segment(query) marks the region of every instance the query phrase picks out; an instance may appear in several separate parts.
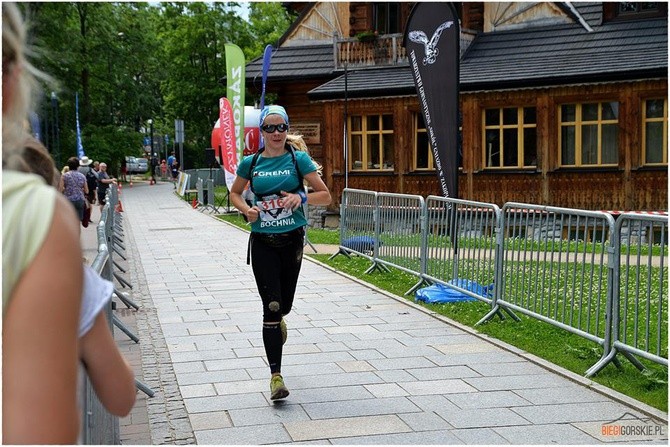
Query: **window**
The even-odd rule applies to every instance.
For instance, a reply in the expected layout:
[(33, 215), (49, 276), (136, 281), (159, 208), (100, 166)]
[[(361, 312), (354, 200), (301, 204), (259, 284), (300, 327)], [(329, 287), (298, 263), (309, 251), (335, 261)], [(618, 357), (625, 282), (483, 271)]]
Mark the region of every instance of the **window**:
[(667, 18), (667, 2), (603, 2), (603, 22), (633, 20), (648, 18)]
[(560, 166), (595, 166), (616, 165), (618, 161), (618, 124), (619, 102), (603, 102), (601, 103), (575, 104), (565, 104), (560, 107), (560, 130), (559, 134)]
[(394, 148), (393, 115), (388, 115), (369, 115), (351, 116), (349, 120), (350, 156), (351, 170), (357, 171), (394, 170)]
[(434, 170), (434, 159), (423, 117), (422, 113), (414, 113), (415, 142), (414, 161), (414, 166), (415, 170)]
[(645, 164), (649, 165), (658, 164), (668, 164), (668, 149), (667, 145), (668, 131), (668, 104), (667, 99), (651, 99), (643, 102), (643, 109), (642, 118), (643, 122), (642, 131), (643, 159)]
[(659, 11), (659, 4), (655, 2), (619, 2), (617, 11), (618, 15), (637, 14), (649, 12), (655, 13)]
[[(434, 170), (435, 168), (434, 158), (432, 149), (429, 143), (429, 139), (422, 113), (414, 113), (413, 115), (415, 140), (414, 141), (414, 170)], [(459, 149), (458, 160), (458, 167), (462, 169), (461, 139), (462, 137), (462, 127), (459, 125), (458, 144)]]
[(504, 108), (484, 109), (483, 114), (484, 127), (483, 131), (484, 151), (484, 168), (516, 168), (537, 166), (537, 146), (536, 113), (535, 107), (513, 107), (511, 108)]
[(379, 34), (388, 34), (399, 33), (401, 32), (400, 19), (400, 3), (394, 2), (389, 3), (373, 3), (373, 22), (374, 30), (378, 31)]

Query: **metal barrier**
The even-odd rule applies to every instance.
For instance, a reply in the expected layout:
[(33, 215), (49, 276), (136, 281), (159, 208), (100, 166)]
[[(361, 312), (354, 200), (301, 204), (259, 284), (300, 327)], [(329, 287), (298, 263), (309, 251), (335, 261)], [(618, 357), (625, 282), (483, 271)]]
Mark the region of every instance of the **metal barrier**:
[(378, 246), (373, 259), (377, 265), (391, 266), (406, 272), (415, 274), (421, 270), (422, 249), (421, 236), (424, 232), (425, 219), (424, 221), (425, 205), (424, 200), (421, 196), (386, 193), (378, 193), (376, 197), (376, 209), (377, 223), (375, 233), (375, 240)]
[[(492, 312), (500, 306), (528, 315), (593, 341), (604, 347), (609, 345), (608, 317), (611, 313), (609, 297), (612, 291), (612, 280), (611, 251), (605, 242), (613, 232), (614, 221), (611, 215), (605, 213), (514, 203), (506, 203), (503, 208), (501, 221), (503, 240), (498, 252), (501, 268), (494, 299)], [(491, 317), (490, 312), (481, 321)]]
[(612, 338), (611, 349), (605, 351), (601, 359), (587, 371), (587, 377), (595, 374), (616, 358), (616, 353), (621, 353), (640, 369), (644, 368), (632, 355), (638, 356), (668, 367), (668, 323), (667, 316), (668, 294), (668, 269), (667, 265), (668, 233), (668, 217), (627, 213), (619, 216), (616, 222), (612, 243), (614, 247), (613, 309)]
[[(113, 282), (115, 278), (123, 287), (133, 287), (124, 278), (114, 271), (115, 264), (113, 257), (113, 252), (123, 256), (118, 247), (125, 249), (117, 233), (122, 234), (122, 229), (120, 225), (121, 215), (116, 212), (117, 207), (120, 202), (118, 189), (110, 187), (107, 191), (106, 203), (102, 210), (100, 220), (96, 228), (97, 234), (98, 252), (92, 264), (92, 268), (104, 278)], [(108, 445), (120, 443), (119, 418), (108, 413), (97, 397), (87, 376), (84, 374), (81, 392), (82, 425), (80, 435), (80, 443), (88, 445)], [(134, 341), (139, 343), (139, 338), (132, 333), (112, 312), (113, 307), (111, 299), (106, 311), (110, 327), (116, 327), (120, 329)], [(115, 286), (114, 293), (127, 307), (139, 308), (139, 306), (122, 293)], [(154, 396), (154, 391), (136, 378), (136, 387), (150, 397)]]
[(197, 199), (197, 203), (199, 211), (203, 212), (207, 210), (213, 211), (218, 213), (219, 212), (218, 208), (215, 203), (215, 191), (214, 182), (212, 179), (208, 179), (204, 180), (199, 177), (196, 182)]
[(331, 259), (339, 254), (347, 256), (353, 252), (374, 262), (372, 269), (377, 266), (377, 262), (372, 261), (378, 247), (378, 226), (377, 193), (375, 192), (352, 189), (345, 189), (342, 196), (341, 205), (340, 234), (340, 242), (339, 251), (333, 255)]
[[(641, 214), (623, 214), (616, 223), (609, 213), (516, 203), (506, 203), (502, 211), (493, 204), (430, 196), (424, 201), (423, 197), (352, 189), (345, 189), (342, 196), (339, 252), (331, 256), (357, 254), (373, 262), (365, 273), (391, 266), (418, 276), (421, 280), (406, 293), (414, 292), (423, 283), (440, 283), (491, 305), (491, 309), (477, 324), (488, 320), (504, 311), (518, 321), (517, 312), (553, 325), (603, 346), (603, 356), (586, 374), (593, 375), (612, 360), (619, 365), (615, 357), (619, 351), (638, 368), (643, 368), (636, 356), (667, 366), (667, 314), (667, 217)], [(493, 291), (491, 295), (481, 296), (482, 285)]]
[(194, 189), (198, 179), (202, 179), (204, 181), (211, 179), (213, 180), (215, 186), (226, 185), (225, 176), (225, 172), (220, 168), (212, 168), (211, 171), (208, 167), (207, 169), (188, 169), (183, 172), (190, 174), (191, 182), (187, 185), (187, 189)]
[[(95, 394), (89, 379), (85, 374), (81, 398), (82, 406), (81, 443), (88, 445), (107, 445), (120, 443), (120, 432), (118, 418), (107, 412)], [(111, 225), (113, 210), (109, 201), (103, 208), (100, 221), (97, 227), (98, 253), (91, 267), (107, 280), (112, 281), (112, 266), (107, 239)], [(111, 300), (106, 309), (108, 320), (111, 325), (112, 317)]]
[(422, 259), (421, 277), (427, 282), (443, 284), (486, 303), (492, 303), (492, 297), (475, 293), (474, 282), (486, 286), (495, 284), (497, 267), (496, 246), (500, 216), (500, 210), (496, 205), (434, 196), (429, 196), (426, 200), (425, 227), (422, 239), (425, 249)]

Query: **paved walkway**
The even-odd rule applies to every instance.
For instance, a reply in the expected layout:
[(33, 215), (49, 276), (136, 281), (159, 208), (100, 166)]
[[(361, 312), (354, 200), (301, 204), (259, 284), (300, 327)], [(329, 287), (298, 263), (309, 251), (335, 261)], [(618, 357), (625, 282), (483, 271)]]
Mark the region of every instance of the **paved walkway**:
[[(152, 185), (136, 183), (133, 188), (124, 187), (121, 195), (129, 271), (125, 276), (135, 286), (128, 295), (143, 308), (135, 314), (138, 335), (141, 366), (135, 372), (157, 392), (151, 399), (139, 394), (138, 409), (122, 421), (122, 438), (125, 443), (267, 444), (272, 443), (356, 444), (586, 444), (623, 441), (667, 444), (667, 415), (526, 354), (385, 293), (305, 259), (292, 313), (286, 318), (289, 329), (283, 357), (283, 374), (291, 394), (284, 402), (272, 403), (269, 399), (269, 374), (261, 337), (261, 309), (250, 267), (246, 265), (247, 233), (194, 209), (174, 195), (171, 183)], [(613, 425), (661, 427), (662, 436), (603, 436), (603, 425), (624, 417)]]

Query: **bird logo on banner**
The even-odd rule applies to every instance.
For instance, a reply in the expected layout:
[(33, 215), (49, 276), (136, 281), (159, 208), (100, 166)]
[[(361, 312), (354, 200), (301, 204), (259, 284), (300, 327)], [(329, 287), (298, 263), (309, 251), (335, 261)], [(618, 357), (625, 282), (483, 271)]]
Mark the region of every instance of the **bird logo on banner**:
[(407, 34), (410, 40), (416, 43), (424, 44), (425, 56), (422, 61), (423, 65), (432, 64), (436, 61), (439, 51), (437, 47), (442, 32), (453, 25), (454, 21), (448, 21), (441, 24), (434, 33), (429, 42), (426, 32), (419, 30), (415, 31), (411, 31)]

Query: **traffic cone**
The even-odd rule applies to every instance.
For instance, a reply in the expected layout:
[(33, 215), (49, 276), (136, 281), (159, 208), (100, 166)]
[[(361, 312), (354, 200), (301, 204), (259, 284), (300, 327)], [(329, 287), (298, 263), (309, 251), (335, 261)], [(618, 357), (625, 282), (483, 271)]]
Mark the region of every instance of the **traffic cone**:
[(194, 198), (192, 201), (192, 208), (195, 209), (197, 208), (197, 198)]

